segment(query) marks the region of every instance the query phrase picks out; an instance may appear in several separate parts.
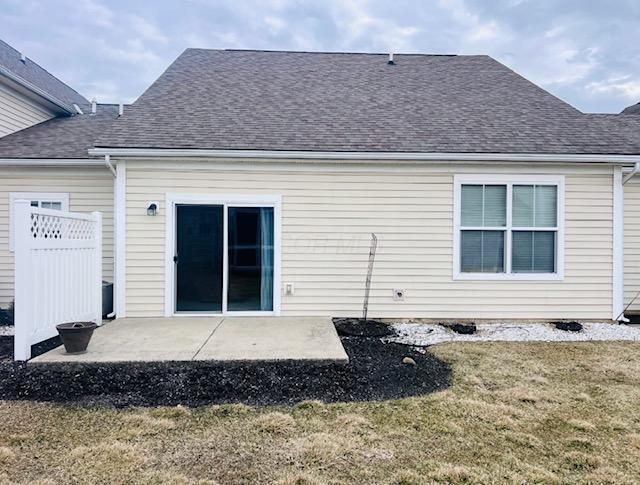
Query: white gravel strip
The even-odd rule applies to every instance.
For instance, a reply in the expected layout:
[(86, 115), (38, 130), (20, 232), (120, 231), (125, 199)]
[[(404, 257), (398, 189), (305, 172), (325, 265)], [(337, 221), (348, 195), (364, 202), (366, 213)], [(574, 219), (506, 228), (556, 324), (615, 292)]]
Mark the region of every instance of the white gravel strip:
[(623, 325), (607, 323), (584, 323), (581, 331), (577, 332), (563, 331), (550, 324), (533, 323), (525, 324), (477, 324), (477, 330), (475, 334), (469, 335), (458, 334), (440, 325), (434, 324), (404, 323), (396, 323), (391, 325), (396, 332), (398, 336), (386, 337), (385, 341), (418, 346), (427, 346), (445, 342), (462, 341), (470, 342), (493, 341), (542, 341), (546, 342), (559, 341), (640, 341), (640, 329)]

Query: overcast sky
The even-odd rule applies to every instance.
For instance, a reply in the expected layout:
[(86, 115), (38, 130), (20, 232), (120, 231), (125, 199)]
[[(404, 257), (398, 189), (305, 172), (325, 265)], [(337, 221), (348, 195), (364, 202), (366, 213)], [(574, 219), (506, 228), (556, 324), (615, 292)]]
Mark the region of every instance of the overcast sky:
[(0, 0), (0, 37), (89, 98), (96, 96), (99, 102), (133, 102), (186, 47), (417, 53), (488, 54), (581, 110), (588, 112), (619, 112), (622, 108), (640, 101), (640, 0), (328, 0), (322, 1), (288, 0), (143, 0)]

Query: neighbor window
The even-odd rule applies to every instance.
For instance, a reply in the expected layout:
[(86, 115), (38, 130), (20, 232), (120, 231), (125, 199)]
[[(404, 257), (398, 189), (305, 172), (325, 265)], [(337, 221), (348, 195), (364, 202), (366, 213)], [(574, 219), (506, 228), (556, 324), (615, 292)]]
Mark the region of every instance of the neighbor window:
[(69, 193), (44, 193), (22, 192), (12, 192), (10, 195), (10, 237), (9, 241), (10, 245), (10, 250), (14, 251), (14, 205), (16, 200), (29, 200), (31, 206), (45, 209), (62, 210), (69, 210)]
[(456, 177), (457, 228), (455, 273), (459, 278), (471, 277), (493, 279), (507, 278), (517, 279), (556, 278), (561, 277), (561, 255), (559, 249), (562, 239), (559, 221), (562, 179), (557, 177), (506, 177), (502, 176), (475, 178), (468, 176)]

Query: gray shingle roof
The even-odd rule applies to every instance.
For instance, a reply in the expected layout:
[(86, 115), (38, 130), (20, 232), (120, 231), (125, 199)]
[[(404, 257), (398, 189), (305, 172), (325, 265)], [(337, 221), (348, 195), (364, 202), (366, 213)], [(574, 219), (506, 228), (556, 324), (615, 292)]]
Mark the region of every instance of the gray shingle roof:
[(351, 54), (187, 49), (95, 144), (102, 147), (341, 151), (438, 152), (617, 154), (640, 154), (640, 144), (610, 123), (603, 123), (581, 113), (488, 56), (395, 55), (395, 65), (387, 65), (387, 54)]
[(621, 113), (622, 114), (629, 114), (640, 115), (640, 102), (639, 102), (624, 109)]
[(71, 107), (74, 103), (84, 107), (89, 104), (87, 99), (43, 68), (27, 57), (23, 63), (21, 60), (21, 53), (0, 39), (0, 66), (6, 69), (24, 81), (40, 89), (52, 97)]
[(99, 104), (95, 116), (87, 113), (80, 115), (54, 118), (14, 133), (0, 138), (0, 158), (28, 158), (71, 159), (89, 158), (88, 149), (92, 147), (95, 139), (105, 128), (112, 121), (118, 117), (118, 105)]

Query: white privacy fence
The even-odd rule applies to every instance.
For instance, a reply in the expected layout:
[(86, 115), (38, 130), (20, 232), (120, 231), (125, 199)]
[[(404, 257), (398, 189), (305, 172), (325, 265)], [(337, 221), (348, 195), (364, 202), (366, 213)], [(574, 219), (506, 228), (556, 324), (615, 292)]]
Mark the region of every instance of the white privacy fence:
[(56, 324), (78, 321), (93, 321), (101, 325), (102, 307), (102, 222), (100, 213), (83, 214), (31, 207), (30, 201), (18, 200), (15, 204), (14, 218), (15, 266), (15, 360), (27, 360), (31, 357), (30, 346), (57, 335)]

